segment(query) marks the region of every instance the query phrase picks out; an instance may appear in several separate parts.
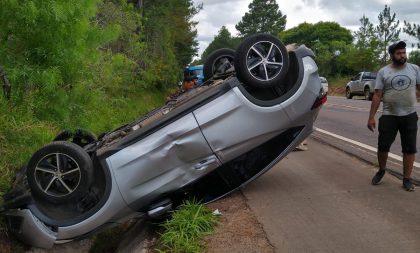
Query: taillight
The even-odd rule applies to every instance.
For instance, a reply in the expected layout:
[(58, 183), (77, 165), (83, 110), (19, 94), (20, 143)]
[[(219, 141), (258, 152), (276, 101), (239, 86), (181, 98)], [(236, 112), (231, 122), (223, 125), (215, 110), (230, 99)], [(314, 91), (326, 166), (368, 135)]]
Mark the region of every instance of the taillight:
[(315, 109), (319, 107), (325, 103), (327, 102), (327, 93), (325, 92), (321, 89), (320, 94), (315, 101), (311, 109), (311, 110)]

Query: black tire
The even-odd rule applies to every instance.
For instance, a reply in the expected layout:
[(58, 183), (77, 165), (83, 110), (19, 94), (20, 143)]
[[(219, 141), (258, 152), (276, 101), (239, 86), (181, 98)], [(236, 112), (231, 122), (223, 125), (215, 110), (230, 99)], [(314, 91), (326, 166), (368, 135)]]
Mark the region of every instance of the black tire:
[(372, 100), (372, 96), (370, 90), (370, 88), (369, 87), (365, 87), (364, 92), (365, 100), (369, 101)]
[(93, 175), (93, 166), (92, 161), (87, 153), (79, 146), (74, 143), (59, 141), (48, 144), (34, 153), (28, 164), (26, 172), (29, 187), (34, 195), (52, 203), (67, 203), (70, 201), (76, 200), (84, 195), (87, 191), (91, 183)]
[(203, 70), (204, 81), (210, 79), (214, 76), (221, 76), (227, 73), (229, 69), (230, 70), (233, 70), (234, 66), (234, 63), (235, 51), (231, 49), (227, 48), (223, 48), (213, 51), (207, 58), (204, 63)]
[(236, 52), (235, 59), (235, 68), (238, 79), (247, 85), (250, 85), (259, 88), (268, 88), (276, 85), (280, 85), (287, 73), (289, 65), (289, 57), (286, 48), (277, 37), (267, 34), (256, 34), (245, 39), (239, 46)]
[(61, 132), (55, 137), (53, 141), (63, 141), (72, 142), (82, 147), (83, 147), (90, 143), (97, 141), (97, 137), (91, 132), (87, 130), (80, 128), (75, 129), (77, 130), (70, 130), (68, 129)]
[(346, 90), (346, 98), (348, 99), (352, 99), (353, 96), (350, 90), (351, 89), (347, 87)]

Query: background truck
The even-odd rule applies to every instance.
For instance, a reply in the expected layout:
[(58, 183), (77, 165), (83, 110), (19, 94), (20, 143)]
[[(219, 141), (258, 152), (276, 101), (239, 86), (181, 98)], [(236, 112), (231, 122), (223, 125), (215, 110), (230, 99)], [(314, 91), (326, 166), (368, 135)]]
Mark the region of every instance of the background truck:
[(354, 95), (359, 95), (364, 96), (366, 100), (371, 100), (374, 92), (375, 83), (376, 77), (376, 73), (372, 72), (361, 72), (354, 76), (351, 80), (351, 81), (347, 83), (346, 88), (346, 97), (347, 99), (351, 99)]
[(204, 77), (203, 72), (203, 65), (196, 65), (194, 66), (187, 66), (184, 70), (184, 77), (189, 76), (196, 76), (198, 79), (198, 86), (201, 86), (203, 82)]

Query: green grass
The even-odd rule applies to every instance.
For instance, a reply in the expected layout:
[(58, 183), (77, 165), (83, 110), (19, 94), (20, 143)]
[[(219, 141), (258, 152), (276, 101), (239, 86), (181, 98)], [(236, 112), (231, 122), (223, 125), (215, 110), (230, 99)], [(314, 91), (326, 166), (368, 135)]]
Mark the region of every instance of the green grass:
[(196, 253), (203, 252), (206, 246), (202, 240), (203, 236), (210, 234), (214, 231), (214, 227), (217, 222), (217, 219), (207, 207), (195, 201), (187, 201), (176, 211), (175, 211), (171, 219), (164, 222), (161, 226), (164, 228), (165, 232), (162, 233), (158, 243), (158, 246), (155, 250), (159, 252), (184, 253)]

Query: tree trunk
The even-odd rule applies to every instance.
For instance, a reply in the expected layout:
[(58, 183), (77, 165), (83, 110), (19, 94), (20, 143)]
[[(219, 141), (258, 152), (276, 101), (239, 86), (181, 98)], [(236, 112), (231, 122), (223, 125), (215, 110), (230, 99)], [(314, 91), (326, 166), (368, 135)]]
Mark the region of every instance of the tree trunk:
[(2, 68), (0, 66), (0, 77), (3, 81), (3, 89), (4, 95), (8, 101), (10, 98), (11, 90), (11, 86), (6, 76), (6, 74)]

